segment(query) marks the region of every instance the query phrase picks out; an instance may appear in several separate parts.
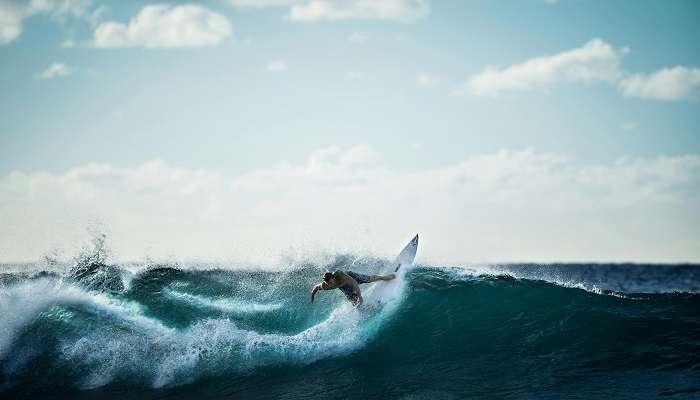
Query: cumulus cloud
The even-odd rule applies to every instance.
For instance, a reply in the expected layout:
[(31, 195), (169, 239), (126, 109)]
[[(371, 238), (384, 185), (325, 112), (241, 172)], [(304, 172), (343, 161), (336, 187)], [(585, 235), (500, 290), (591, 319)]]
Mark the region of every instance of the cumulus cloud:
[(619, 67), (623, 55), (629, 51), (625, 48), (617, 50), (607, 43), (596, 37), (581, 47), (549, 56), (539, 57), (502, 69), (488, 67), (470, 79), (467, 84), (467, 89), (476, 95), (496, 95), (504, 91), (525, 90), (548, 86), (561, 82), (569, 81), (592, 82), (596, 81), (611, 82), (616, 82), (622, 74)]
[(36, 259), (55, 247), (69, 250), (82, 244), (85, 227), (98, 218), (108, 228), (115, 257), (136, 260), (144, 257), (257, 262), (283, 252), (354, 251), (390, 257), (417, 231), (425, 238), (419, 257), (426, 261), (452, 263), (519, 260), (678, 261), (700, 259), (700, 159), (697, 155), (625, 159), (603, 164), (582, 164), (561, 154), (539, 152), (532, 149), (508, 150), (468, 157), (457, 163), (436, 168), (417, 168), (409, 172), (395, 171), (369, 146), (361, 145), (348, 148), (330, 147), (313, 151), (303, 163), (286, 162), (231, 177), (212, 171), (181, 168), (157, 159), (131, 168), (118, 168), (105, 164), (86, 164), (59, 174), (14, 172), (0, 178), (0, 215), (4, 228), (0, 232), (0, 260)]
[(284, 72), (288, 70), (288, 64), (286, 60), (280, 60), (282, 59), (278, 60), (275, 60), (270, 62), (267, 66), (267, 70), (271, 72)]
[(424, 17), (431, 11), (427, 0), (313, 0), (298, 4), (292, 5), (288, 16), (290, 20), (308, 22), (325, 20), (329, 21), (355, 19), (378, 19), (389, 20), (410, 21)]
[(25, 19), (34, 15), (41, 14), (48, 14), (60, 18), (69, 15), (79, 17), (85, 15), (90, 3), (90, 0), (13, 0), (9, 1), (0, 1), (0, 46), (12, 42), (20, 36), (23, 30), (23, 24)]
[(672, 68), (665, 68), (648, 75), (640, 74), (635, 74), (623, 79), (620, 83), (620, 88), (625, 96), (646, 99), (662, 100), (667, 101), (690, 100), (696, 100), (700, 99), (700, 68), (690, 68), (681, 66), (677, 66)]
[(64, 77), (70, 75), (73, 71), (66, 64), (57, 62), (51, 65), (40, 74), (38, 78), (47, 80), (60, 77)]
[(223, 15), (213, 12), (202, 6), (190, 4), (175, 6), (163, 5), (148, 5), (142, 8), (138, 15), (127, 23), (109, 21), (100, 23), (94, 33), (94, 46), (101, 48), (136, 47), (153, 48), (167, 48), (213, 46), (217, 45), (232, 35), (232, 26), (228, 19)]

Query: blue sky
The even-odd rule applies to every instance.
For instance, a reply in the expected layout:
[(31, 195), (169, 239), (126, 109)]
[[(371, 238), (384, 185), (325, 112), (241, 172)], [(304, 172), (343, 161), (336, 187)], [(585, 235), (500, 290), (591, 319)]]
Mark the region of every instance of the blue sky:
[[(514, 160), (527, 163), (545, 155), (551, 173), (570, 168), (573, 181), (603, 168), (628, 168), (645, 176), (606, 185), (639, 189), (636, 219), (648, 220), (648, 225), (621, 227), (612, 224), (607, 231), (628, 230), (641, 237), (620, 244), (596, 242), (596, 228), (580, 237), (571, 230), (570, 250), (549, 255), (541, 243), (519, 245), (520, 234), (500, 241), (497, 231), (467, 255), (443, 243), (450, 238), (475, 238), (472, 217), (496, 230), (482, 211), (494, 204), (474, 204), (470, 212), (460, 207), (474, 199), (455, 200), (457, 228), (449, 221), (408, 225), (405, 230), (427, 230), (442, 242), (428, 257), (443, 262), (521, 260), (700, 260), (700, 231), (697, 214), (700, 107), (700, 5), (694, 1), (561, 1), (298, 0), (237, 0), (189, 3), (185, 2), (30, 1), (0, 1), (0, 19), (5, 27), (0, 38), (0, 179), (5, 181), (4, 211), (22, 233), (1, 236), (0, 257), (9, 260), (37, 258), (54, 247), (69, 247), (68, 233), (85, 228), (86, 221), (97, 218), (113, 228), (117, 253), (132, 259), (149, 250), (129, 242), (127, 235), (135, 226), (116, 227), (114, 210), (93, 209), (57, 226), (56, 217), (37, 204), (48, 215), (29, 224), (18, 218), (17, 203), (27, 207), (28, 186), (9, 187), (13, 176), (21, 173), (28, 180), (45, 173), (64, 183), (70, 170), (100, 164), (121, 178), (154, 160), (169, 168), (220, 176), (227, 183), (268, 170), (280, 171), (280, 165), (313, 167), (314, 153), (335, 147), (333, 166), (352, 165), (351, 175), (370, 157), (373, 170), (385, 170), (399, 180), (440, 171), (505, 154), (495, 170)], [(360, 248), (381, 251), (405, 236), (373, 225), (383, 209), (367, 203), (362, 224), (342, 222), (350, 204), (340, 203), (334, 211), (328, 204), (334, 197), (322, 191), (327, 214), (344, 232), (329, 242), (307, 221), (305, 211), (289, 209), (300, 218), (294, 224), (309, 237), (297, 246), (332, 248), (366, 231), (369, 238)], [(233, 220), (249, 218), (240, 235), (273, 253), (274, 231), (297, 232), (253, 218), (252, 207), (227, 216)], [(198, 250), (182, 255), (191, 258), (236, 258), (238, 253), (208, 248), (213, 240), (222, 250), (228, 243), (203, 234)], [(666, 205), (651, 200), (647, 180), (658, 179), (658, 195), (681, 195)], [(636, 231), (656, 229), (658, 216), (673, 234), (665, 241)], [(55, 231), (39, 243), (12, 250), (43, 228)], [(154, 255), (177, 255), (173, 238), (157, 243)], [(362, 175), (369, 185), (401, 185), (383, 175)], [(373, 156), (343, 164), (341, 155), (358, 148)], [(621, 210), (590, 210), (603, 226)], [(660, 160), (681, 169), (672, 175), (648, 169)], [(315, 189), (279, 195), (282, 208)], [(547, 175), (541, 190), (554, 190), (563, 195), (581, 186), (549, 188), (554, 177)], [(441, 207), (440, 195), (425, 196), (425, 207)], [(575, 197), (585, 203), (601, 202), (597, 195), (586, 192)], [(534, 212), (538, 200), (531, 197), (518, 215)], [(127, 213), (138, 221), (148, 201)], [(572, 205), (570, 226), (585, 217)], [(237, 197), (264, 202), (265, 196), (238, 193)], [(362, 186), (356, 196), (380, 195)], [(150, 237), (163, 237), (164, 227), (149, 231)], [(251, 225), (267, 227), (257, 236), (249, 231)], [(634, 248), (657, 246), (640, 256)], [(519, 198), (531, 189), (518, 186)], [(541, 232), (542, 241), (550, 237), (551, 229)], [(68, 199), (65, 208), (78, 207)], [(38, 214), (25, 207), (21, 213)]]

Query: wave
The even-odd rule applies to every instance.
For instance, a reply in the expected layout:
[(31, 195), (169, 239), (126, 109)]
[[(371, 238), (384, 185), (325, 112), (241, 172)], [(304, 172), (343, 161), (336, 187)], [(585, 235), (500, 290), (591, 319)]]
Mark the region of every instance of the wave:
[[(409, 273), (401, 300), (377, 312), (350, 307), (339, 292), (322, 292), (310, 305), (307, 292), (324, 270), (340, 266), (337, 260), (328, 264), (312, 265), (277, 272), (222, 269), (190, 269), (167, 266), (154, 267), (134, 273), (121, 268), (97, 265), (84, 277), (68, 274), (8, 274), (0, 282), (0, 393), (38, 393), (50, 388), (58, 393), (123, 387), (138, 388), (144, 393), (207, 382), (225, 386), (235, 384), (243, 393), (265, 395), (303, 385), (297, 376), (303, 371), (305, 379), (322, 379), (326, 370), (343, 377), (365, 377), (393, 383), (383, 392), (363, 391), (368, 397), (403, 395), (438, 382), (444, 393), (464, 397), (466, 388), (503, 388), (508, 396), (527, 396), (531, 384), (553, 389), (570, 376), (596, 377), (604, 374), (627, 385), (626, 377), (661, 374), (694, 390), (700, 365), (700, 298), (695, 266), (562, 266), (558, 267), (522, 266), (447, 268), (420, 266)], [(358, 397), (343, 378), (328, 384), (351, 397)], [(352, 269), (371, 273), (378, 261), (355, 261)], [(272, 376), (280, 384), (258, 389), (252, 383)], [(108, 276), (98, 282), (111, 282), (120, 275), (123, 287), (95, 284), (95, 276)], [(635, 273), (646, 282), (634, 282)]]

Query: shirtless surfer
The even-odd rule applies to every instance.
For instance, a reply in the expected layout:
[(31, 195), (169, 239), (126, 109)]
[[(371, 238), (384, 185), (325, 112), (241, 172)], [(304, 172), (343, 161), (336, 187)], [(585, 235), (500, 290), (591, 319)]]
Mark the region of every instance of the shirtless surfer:
[(362, 304), (363, 300), (359, 286), (361, 284), (379, 281), (388, 281), (395, 278), (395, 274), (383, 275), (367, 275), (356, 273), (352, 271), (346, 271), (336, 270), (334, 273), (326, 272), (321, 283), (314, 286), (311, 292), (311, 302), (313, 303), (316, 292), (320, 290), (327, 290), (340, 289), (354, 306), (358, 306)]

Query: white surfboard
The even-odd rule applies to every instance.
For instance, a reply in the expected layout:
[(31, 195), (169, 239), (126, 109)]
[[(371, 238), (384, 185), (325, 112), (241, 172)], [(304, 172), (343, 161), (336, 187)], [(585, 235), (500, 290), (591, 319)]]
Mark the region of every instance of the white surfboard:
[(373, 285), (362, 292), (366, 304), (376, 304), (381, 305), (386, 304), (400, 296), (404, 283), (406, 272), (412, 267), (416, 254), (418, 246), (418, 235), (416, 235), (402, 250), (396, 258), (394, 262), (386, 266), (381, 273), (383, 275), (394, 273), (396, 278), (390, 281), (381, 281), (370, 284)]
[(412, 240), (405, 246), (399, 254), (394, 262), (394, 268), (393, 272), (396, 273), (403, 267), (405, 269), (410, 268), (412, 265), (416, 255), (418, 246), (418, 234), (416, 234)]

